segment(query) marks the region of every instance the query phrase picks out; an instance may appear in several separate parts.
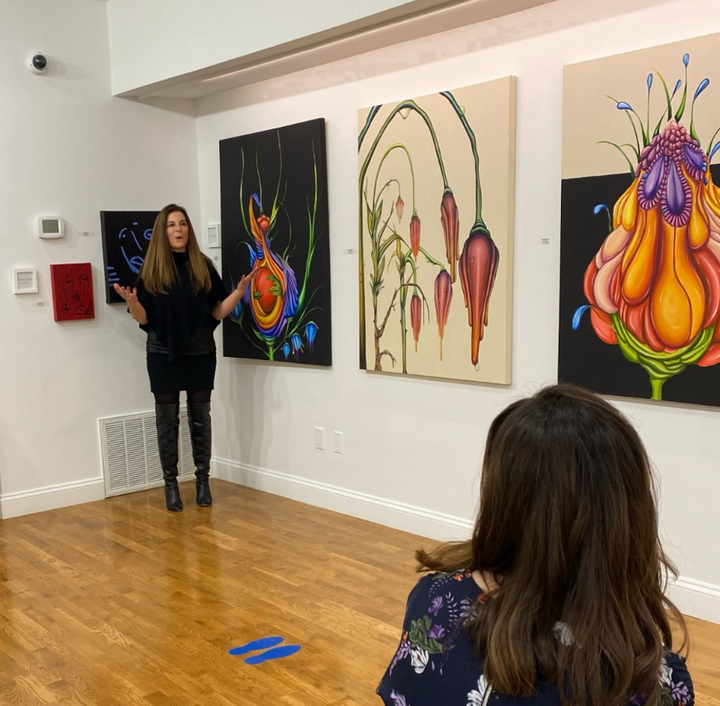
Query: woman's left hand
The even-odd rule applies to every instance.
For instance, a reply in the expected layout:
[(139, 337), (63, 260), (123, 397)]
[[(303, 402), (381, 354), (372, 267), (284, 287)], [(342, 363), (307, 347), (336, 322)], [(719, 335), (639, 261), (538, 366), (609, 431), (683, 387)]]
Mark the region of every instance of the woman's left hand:
[(237, 284), (236, 291), (241, 299), (242, 298), (250, 285), (253, 273), (254, 272), (250, 272), (242, 277)]

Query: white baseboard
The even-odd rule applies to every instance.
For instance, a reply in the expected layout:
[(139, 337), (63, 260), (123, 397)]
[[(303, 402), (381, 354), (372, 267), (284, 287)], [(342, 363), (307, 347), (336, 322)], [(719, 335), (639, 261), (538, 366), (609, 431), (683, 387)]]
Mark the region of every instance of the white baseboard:
[(103, 499), (105, 496), (104, 479), (100, 477), (75, 482), (42, 487), (30, 490), (0, 495), (0, 518), (5, 519)]
[(676, 581), (669, 585), (667, 594), (684, 615), (689, 615), (704, 620), (720, 624), (720, 587), (680, 576)]
[[(213, 475), (217, 478), (381, 524), (424, 537), (441, 540), (462, 539), (469, 537), (472, 529), (472, 521), (336, 486), (225, 459), (213, 458)], [(680, 576), (668, 589), (668, 595), (683, 614), (720, 624), (720, 587)]]
[(328, 509), (422, 536), (442, 540), (463, 539), (469, 536), (472, 529), (472, 521), (340, 487), (219, 458), (212, 458), (213, 475), (217, 478)]

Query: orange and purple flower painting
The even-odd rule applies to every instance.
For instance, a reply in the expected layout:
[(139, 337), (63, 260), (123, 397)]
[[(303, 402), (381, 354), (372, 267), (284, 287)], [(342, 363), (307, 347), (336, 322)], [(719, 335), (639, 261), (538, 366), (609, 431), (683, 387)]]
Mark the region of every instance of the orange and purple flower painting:
[(331, 365), (330, 277), (324, 119), (310, 121), (220, 141), (223, 272), (225, 282), (234, 288), (242, 275), (252, 273), (251, 283), (243, 298), (223, 324), (224, 356), (319, 365)]
[(509, 78), (367, 109), (359, 115), (359, 306), (360, 368), (378, 371), (500, 383), (510, 383), (510, 339), (512, 240), (512, 207), (514, 164), (514, 78)]
[[(693, 51), (675, 51), (673, 74), (653, 68), (644, 73), (638, 61), (637, 84), (632, 96), (607, 92), (607, 112), (623, 121), (630, 140), (599, 139), (592, 149), (610, 149), (628, 168), (625, 173), (563, 179), (560, 357), (559, 376), (562, 380), (580, 383), (604, 393), (705, 404), (720, 405), (720, 328), (720, 190), (715, 186), (711, 162), (719, 147), (720, 112), (704, 65), (695, 66)], [(700, 116), (709, 112), (717, 121), (711, 133), (711, 123)]]

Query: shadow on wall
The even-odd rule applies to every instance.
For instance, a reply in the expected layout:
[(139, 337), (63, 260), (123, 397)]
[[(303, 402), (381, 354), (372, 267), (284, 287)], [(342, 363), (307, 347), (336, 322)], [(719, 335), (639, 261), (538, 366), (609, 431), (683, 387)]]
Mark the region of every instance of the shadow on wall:
[[(263, 65), (246, 69), (247, 76), (236, 78), (238, 87), (209, 95), (197, 101), (197, 117), (294, 96), (377, 77), (425, 65), (591, 23), (674, 1), (670, 0), (606, 0), (601, 3), (578, 3), (574, 0), (555, 0), (539, 7), (455, 29), (381, 48), (372, 47), (372, 36), (362, 35), (341, 41), (351, 45), (344, 50), (336, 46), (315, 48), (280, 60), (287, 62), (287, 70), (282, 77), (265, 79)], [(325, 60), (309, 57), (312, 52), (324, 52), (329, 57)], [(342, 52), (348, 57), (333, 61), (332, 52)], [(457, 7), (452, 12), (462, 12), (462, 7)]]
[[(225, 408), (225, 450), (228, 460), (261, 468), (268, 468), (268, 454), (273, 442), (271, 415), (282, 410), (282, 397), (276, 389), (273, 395), (270, 386), (277, 388), (277, 380), (273, 385), (272, 378), (276, 378), (272, 366), (234, 359), (222, 358), (224, 374), (219, 377), (222, 387), (221, 393)], [(243, 484), (250, 484), (247, 472), (242, 471), (239, 476)]]

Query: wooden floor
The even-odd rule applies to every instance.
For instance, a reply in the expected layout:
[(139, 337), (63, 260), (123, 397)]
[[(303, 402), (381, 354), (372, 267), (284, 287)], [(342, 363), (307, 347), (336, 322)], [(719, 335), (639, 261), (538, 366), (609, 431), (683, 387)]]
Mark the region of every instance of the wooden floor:
[[(373, 692), (397, 645), (406, 596), (415, 581), (411, 553), (423, 541), (412, 535), (220, 481), (214, 481), (215, 506), (203, 510), (194, 506), (191, 486), (183, 486), (187, 507), (182, 514), (166, 513), (159, 489), (0, 522), (0, 704), (62, 704), (102, 706), (215, 706), (245, 705), (252, 706), (370, 706), (381, 703)], [(692, 647), (690, 663), (700, 706), (720, 706), (720, 626), (690, 620)], [(256, 638), (275, 635), (303, 648), (293, 656), (252, 666), (227, 651)]]

